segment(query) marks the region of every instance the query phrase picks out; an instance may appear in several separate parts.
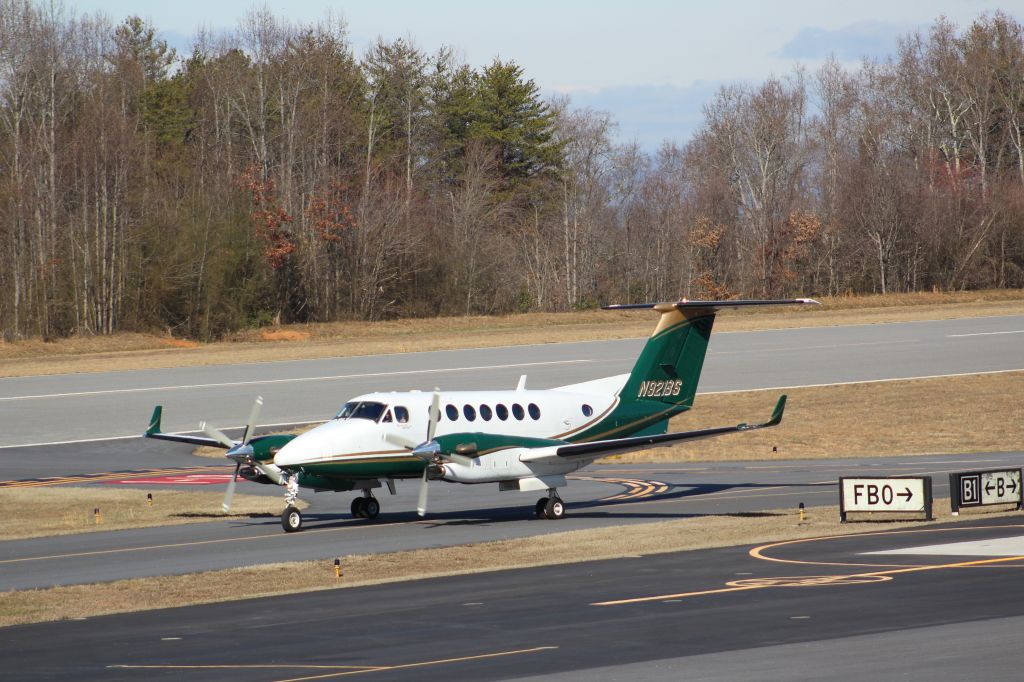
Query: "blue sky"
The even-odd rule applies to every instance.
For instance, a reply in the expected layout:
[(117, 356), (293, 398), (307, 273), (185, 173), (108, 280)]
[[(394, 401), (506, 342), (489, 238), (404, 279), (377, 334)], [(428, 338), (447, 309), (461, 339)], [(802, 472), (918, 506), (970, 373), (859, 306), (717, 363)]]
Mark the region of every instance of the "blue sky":
[(816, 0), (741, 1), (737, 0), (618, 0), (523, 0), (496, 2), (461, 0), (298, 0), (255, 3), (250, 0), (179, 0), (156, 3), (122, 0), (65, 0), (69, 8), (81, 13), (103, 12), (117, 22), (132, 13), (149, 19), (179, 51), (187, 51), (196, 28), (231, 29), (250, 9), (264, 5), (277, 15), (298, 22), (317, 21), (330, 13), (344, 18), (358, 55), (376, 38), (410, 37), (428, 53), (449, 44), (471, 65), (482, 66), (497, 57), (518, 62), (545, 93), (566, 93), (575, 105), (610, 111), (619, 123), (620, 141), (636, 141), (650, 151), (668, 137), (683, 143), (701, 121), (701, 107), (724, 82), (758, 82), (771, 75), (787, 74), (798, 63), (813, 69), (831, 53), (853, 68), (865, 57), (882, 58), (894, 50), (898, 35), (927, 28), (941, 14), (963, 27), (982, 12), (1000, 10), (1024, 21), (1024, 0), (1008, 0), (1000, 4), (975, 0), (861, 0), (841, 3)]

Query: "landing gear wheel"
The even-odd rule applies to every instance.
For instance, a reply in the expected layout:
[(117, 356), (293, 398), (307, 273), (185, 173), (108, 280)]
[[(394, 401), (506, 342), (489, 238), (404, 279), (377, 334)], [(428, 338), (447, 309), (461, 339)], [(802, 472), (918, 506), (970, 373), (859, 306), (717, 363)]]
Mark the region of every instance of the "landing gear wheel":
[(537, 518), (544, 518), (546, 515), (546, 507), (549, 501), (549, 498), (545, 497), (538, 500), (535, 506), (535, 514)]
[(282, 512), (281, 519), (282, 528), (287, 532), (296, 532), (302, 530), (302, 515), (299, 509), (294, 506), (289, 506)]
[(352, 501), (350, 509), (353, 518), (366, 518), (366, 503), (365, 498), (357, 497)]
[(376, 518), (380, 511), (380, 502), (373, 497), (366, 498), (360, 498), (363, 502), (362, 509), (364, 517), (371, 520)]
[(565, 510), (564, 503), (558, 497), (553, 497), (548, 499), (544, 509), (544, 514), (548, 519), (555, 520), (562, 519), (565, 514)]

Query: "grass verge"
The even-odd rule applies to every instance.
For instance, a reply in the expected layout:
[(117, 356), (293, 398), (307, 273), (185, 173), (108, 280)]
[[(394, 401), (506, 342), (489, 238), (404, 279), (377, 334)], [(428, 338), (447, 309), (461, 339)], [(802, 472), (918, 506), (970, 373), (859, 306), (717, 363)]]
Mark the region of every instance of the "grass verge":
[[(0, 526), (0, 541), (34, 537), (161, 526), (261, 516), (275, 516), (281, 513), (281, 498), (238, 494), (233, 497), (231, 515), (221, 513), (223, 490), (215, 492), (198, 491), (125, 489), (106, 486), (57, 486), (0, 489), (0, 517), (21, 519), (20, 523)], [(100, 509), (100, 524), (96, 520), (94, 511)], [(153, 503), (150, 507), (146, 495), (153, 494)]]
[[(795, 510), (729, 515), (711, 515), (618, 527), (574, 531), (524, 538), (444, 548), (342, 557), (343, 578), (336, 578), (332, 560), (269, 564), (180, 576), (172, 576), (0, 593), (0, 626), (111, 614), (360, 586), (392, 582), (642, 555), (864, 532), (879, 529), (879, 523), (840, 524), (836, 506), (809, 509), (806, 521), (801, 524)], [(935, 500), (935, 514), (940, 518), (949, 516), (948, 500)], [(885, 528), (911, 527), (933, 522), (886, 522)], [(961, 522), (975, 517), (961, 516)]]
[(801, 388), (698, 395), (693, 409), (670, 421), (670, 430), (686, 430), (766, 421), (779, 393), (789, 395), (783, 424), (770, 429), (624, 455), (609, 461), (638, 462), (804, 459), (1024, 450), (1024, 370), (1000, 373)]
[[(655, 322), (651, 313), (591, 310), (567, 313), (533, 313), (509, 316), (408, 319), (368, 323), (357, 321), (288, 326), (273, 330), (251, 330), (235, 334), (228, 341), (206, 344), (142, 334), (66, 338), (52, 343), (35, 340), (0, 343), (0, 377), (244, 363), (314, 358), (639, 337), (649, 335)], [(829, 298), (819, 307), (795, 309), (771, 308), (728, 311), (715, 323), (718, 331), (745, 331), (761, 329), (877, 323), (961, 317), (1024, 314), (1024, 290), (996, 290), (975, 292), (928, 293)]]

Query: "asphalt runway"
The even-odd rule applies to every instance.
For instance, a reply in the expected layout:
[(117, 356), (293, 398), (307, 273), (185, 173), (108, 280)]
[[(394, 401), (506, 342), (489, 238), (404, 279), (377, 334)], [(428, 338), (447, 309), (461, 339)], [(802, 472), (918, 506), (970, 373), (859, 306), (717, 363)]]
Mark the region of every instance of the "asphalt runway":
[[(608, 526), (628, 527), (633, 524), (708, 515), (740, 515), (770, 510), (789, 510), (795, 519), (800, 502), (809, 507), (838, 504), (838, 476), (932, 475), (935, 498), (948, 496), (948, 472), (1024, 466), (1024, 452), (945, 456), (647, 465), (597, 465), (579, 472), (560, 493), (567, 504), (567, 517), (557, 522), (534, 518), (532, 506), (539, 494), (514, 493), (494, 494), (494, 485), (431, 484), (429, 517), (421, 520), (415, 513), (418, 481), (399, 482), (396, 497), (377, 491), (384, 511), (375, 522), (350, 518), (348, 507), (353, 494), (304, 495), (311, 505), (305, 514), (305, 531), (284, 534), (277, 517), (223, 521), (110, 532), (101, 532), (0, 542), (0, 591), (230, 568), (276, 562), (323, 559), (328, 562), (343, 556), (446, 546)], [(238, 491), (280, 493), (277, 487), (240, 482)], [(141, 508), (147, 491), (152, 491), (157, 505), (163, 485), (138, 486)]]
[[(999, 547), (1024, 535), (1024, 522), (1020, 518), (976, 519), (964, 524), (869, 532), (861, 535), (647, 556), (470, 575), (0, 629), (0, 667), (6, 679), (205, 680), (318, 680), (365, 676), (387, 680), (731, 680), (912, 680), (1019, 679), (1024, 654), (1019, 645), (1024, 558)], [(990, 547), (988, 554), (919, 554), (921, 547), (983, 541)]]
[[(260, 424), (290, 424), (329, 419), (349, 397), (372, 391), (452, 389), (488, 389), (515, 386), (520, 375), (527, 374), (529, 387), (548, 388), (629, 371), (645, 339), (617, 341), (601, 341), (220, 366), (0, 379), (0, 447), (134, 436), (146, 428), (154, 404), (163, 403), (165, 431), (192, 431), (202, 419), (223, 428), (243, 423), (257, 393), (266, 398)], [(713, 334), (699, 390), (706, 392), (1024, 369), (1024, 315), (967, 319)], [(0, 451), (0, 479), (9, 459), (24, 456), (5, 448)]]

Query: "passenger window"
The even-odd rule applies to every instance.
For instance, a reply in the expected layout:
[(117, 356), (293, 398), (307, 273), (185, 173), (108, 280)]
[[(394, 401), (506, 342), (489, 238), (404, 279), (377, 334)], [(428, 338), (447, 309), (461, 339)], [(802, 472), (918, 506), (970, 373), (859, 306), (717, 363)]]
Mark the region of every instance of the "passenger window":
[(453, 404), (448, 404), (445, 408), (446, 415), (450, 421), (456, 421), (458, 418), (458, 410)]
[(582, 412), (584, 416), (588, 417), (592, 416), (593, 412), (593, 408), (587, 404), (582, 404)]
[(463, 408), (463, 414), (467, 420), (471, 422), (476, 420), (476, 412), (473, 406), (466, 404)]
[(517, 420), (523, 420), (525, 415), (524, 410), (522, 406), (518, 404), (512, 404), (512, 412), (514, 416)]
[(395, 419), (400, 423), (408, 423), (409, 419), (409, 412), (407, 408), (403, 406), (396, 406), (394, 409)]
[(495, 409), (498, 417), (501, 421), (507, 421), (509, 414), (508, 409), (502, 404), (498, 404)]
[(479, 411), (481, 418), (485, 421), (490, 421), (493, 415), (491, 408), (485, 404), (480, 406)]
[(529, 414), (533, 420), (539, 420), (541, 415), (539, 407), (535, 404), (531, 403), (528, 407)]

